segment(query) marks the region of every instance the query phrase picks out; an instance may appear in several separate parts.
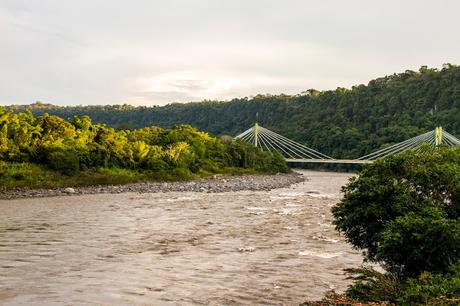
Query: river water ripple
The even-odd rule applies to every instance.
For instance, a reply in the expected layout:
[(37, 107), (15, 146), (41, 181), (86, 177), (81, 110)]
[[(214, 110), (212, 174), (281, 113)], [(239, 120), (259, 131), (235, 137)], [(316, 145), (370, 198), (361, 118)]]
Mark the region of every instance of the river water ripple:
[(209, 194), (189, 192), (107, 194), (0, 201), (0, 305), (233, 305), (237, 304), (266, 305), (296, 305), (307, 299), (317, 298), (330, 289), (343, 290), (348, 282), (343, 273), (344, 268), (357, 266), (363, 261), (359, 253), (351, 249), (332, 227), (330, 209), (340, 198), (339, 188), (350, 178), (348, 174), (302, 171), (308, 181), (286, 188), (263, 192), (247, 191)]

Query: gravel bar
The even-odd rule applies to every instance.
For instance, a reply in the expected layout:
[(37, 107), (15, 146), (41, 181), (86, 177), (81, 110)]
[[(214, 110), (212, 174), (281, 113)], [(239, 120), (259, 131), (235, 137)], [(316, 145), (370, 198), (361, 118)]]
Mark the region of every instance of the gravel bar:
[(227, 192), (247, 190), (252, 191), (268, 191), (274, 189), (287, 187), (304, 181), (305, 177), (300, 174), (295, 172), (289, 173), (280, 173), (273, 175), (226, 176), (222, 177), (216, 176), (209, 178), (190, 181), (178, 182), (146, 182), (121, 185), (102, 185), (79, 187), (72, 187), (52, 189), (33, 189), (17, 188), (5, 191), (0, 193), (0, 199), (4, 200), (22, 198), (49, 197), (69, 195), (98, 194), (104, 193), (113, 194), (128, 192), (146, 193), (169, 192), (205, 192), (210, 193)]

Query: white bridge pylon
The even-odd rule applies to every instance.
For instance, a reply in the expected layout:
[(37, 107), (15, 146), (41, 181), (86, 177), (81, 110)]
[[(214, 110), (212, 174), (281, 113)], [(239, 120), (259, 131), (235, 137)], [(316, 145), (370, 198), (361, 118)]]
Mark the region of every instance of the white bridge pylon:
[(418, 151), (424, 146), (428, 145), (434, 147), (439, 145), (460, 146), (460, 140), (446, 131), (443, 131), (442, 127), (438, 127), (434, 130), (393, 145), (356, 159), (336, 159), (294, 141), (274, 132), (260, 126), (256, 123), (255, 125), (234, 138), (243, 140), (250, 143), (259, 148), (266, 151), (279, 151), (285, 158), (287, 162), (314, 163), (330, 163), (353, 164), (364, 164), (371, 163), (377, 159), (396, 154), (401, 153), (407, 150), (413, 150)]

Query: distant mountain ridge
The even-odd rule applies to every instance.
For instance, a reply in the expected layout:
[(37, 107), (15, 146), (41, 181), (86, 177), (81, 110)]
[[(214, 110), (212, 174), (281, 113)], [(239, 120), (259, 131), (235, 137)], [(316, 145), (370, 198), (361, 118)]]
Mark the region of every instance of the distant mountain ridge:
[(116, 128), (138, 128), (151, 125), (169, 127), (180, 124), (187, 124), (216, 135), (235, 135), (250, 127), (254, 122), (257, 113), (261, 125), (334, 157), (348, 158), (362, 155), (383, 146), (400, 141), (433, 129), (436, 125), (441, 125), (452, 134), (460, 137), (460, 66), (445, 63), (442, 69), (430, 68), (423, 66), (417, 71), (408, 70), (404, 72), (371, 80), (367, 85), (354, 86), (350, 89), (339, 88), (335, 90), (319, 91), (312, 89), (297, 95), (258, 95), (252, 98), (234, 99), (228, 102), (210, 101), (182, 104), (176, 103), (164, 106), (138, 107), (127, 105), (99, 106), (69, 106), (63, 107), (39, 102), (28, 106), (11, 106), (18, 111), (29, 109), (37, 116), (47, 113), (70, 119), (74, 116), (89, 115), (95, 122), (103, 123)]

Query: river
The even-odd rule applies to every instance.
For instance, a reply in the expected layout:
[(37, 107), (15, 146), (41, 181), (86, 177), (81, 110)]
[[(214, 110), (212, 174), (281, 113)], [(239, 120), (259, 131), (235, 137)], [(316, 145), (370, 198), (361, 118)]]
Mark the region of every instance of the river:
[(265, 305), (297, 305), (305, 300), (319, 298), (330, 289), (343, 290), (349, 282), (343, 274), (343, 269), (360, 265), (363, 259), (360, 253), (352, 249), (334, 229), (330, 209), (341, 198), (340, 187), (347, 182), (350, 174), (307, 171), (300, 171), (308, 180), (290, 187), (268, 191), (246, 191), (215, 193), (183, 192), (100, 194), (0, 201), (0, 305), (234, 305), (238, 304)]

